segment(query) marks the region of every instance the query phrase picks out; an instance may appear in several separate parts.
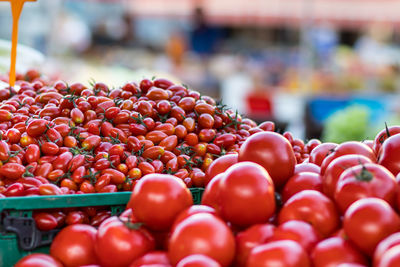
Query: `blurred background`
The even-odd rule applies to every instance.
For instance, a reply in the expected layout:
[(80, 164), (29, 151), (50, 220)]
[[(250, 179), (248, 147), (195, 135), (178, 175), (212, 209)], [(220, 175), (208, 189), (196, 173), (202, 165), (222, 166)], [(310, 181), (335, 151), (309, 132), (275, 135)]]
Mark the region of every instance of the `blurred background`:
[[(125, 82), (153, 76), (169, 78), (214, 97), (256, 121), (274, 120), (281, 131), (290, 130), (296, 136), (304, 139), (321, 138), (326, 141), (340, 142), (348, 140), (374, 139), (376, 132), (384, 127), (384, 122), (391, 124), (400, 123), (400, 1), (391, 0), (223, 0), (38, 0), (34, 3), (26, 2), (20, 21), (19, 39), (21, 51), (18, 55), (17, 71), (23, 72), (30, 68), (38, 69), (51, 78), (88, 84), (90, 80), (101, 81), (115, 87), (121, 86)], [(9, 44), (12, 21), (9, 3), (0, 1), (0, 73), (8, 72), (9, 56)]]

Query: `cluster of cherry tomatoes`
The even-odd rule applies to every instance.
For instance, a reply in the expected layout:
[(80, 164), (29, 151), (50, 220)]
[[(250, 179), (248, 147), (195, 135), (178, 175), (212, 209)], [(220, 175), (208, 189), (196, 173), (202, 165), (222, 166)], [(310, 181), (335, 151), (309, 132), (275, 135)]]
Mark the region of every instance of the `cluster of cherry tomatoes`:
[(298, 143), (301, 151), (308, 151), (302, 162), (298, 162), (292, 143), (288, 138), (272, 131), (261, 131), (251, 135), (242, 143), (238, 152), (222, 156), (212, 162), (206, 173), (206, 186), (201, 205), (193, 205), (190, 192), (181, 178), (167, 174), (149, 174), (138, 181), (134, 187), (126, 211), (118, 217), (114, 216), (103, 221), (97, 229), (88, 225), (77, 224), (66, 227), (55, 238), (50, 249), (50, 255), (34, 254), (23, 258), (16, 266), (29, 266), (39, 262), (43, 266), (141, 266), (176, 267), (279, 266), (292, 267), (322, 266), (359, 267), (366, 266), (389, 267), (400, 266), (400, 158), (400, 127), (394, 126), (382, 130), (374, 140), (362, 142), (351, 141), (340, 144), (322, 143), (314, 139), (305, 144)]

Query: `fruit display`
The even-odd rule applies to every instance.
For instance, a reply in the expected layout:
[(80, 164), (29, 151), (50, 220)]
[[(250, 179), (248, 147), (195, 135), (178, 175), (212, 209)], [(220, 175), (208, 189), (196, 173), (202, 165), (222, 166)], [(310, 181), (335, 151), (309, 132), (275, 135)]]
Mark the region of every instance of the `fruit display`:
[[(68, 195), (91, 193), (117, 193), (121, 191), (131, 192), (125, 211), (118, 215), (111, 214), (107, 207), (53, 210), (44, 209), (33, 214), (36, 226), (42, 233), (57, 228), (61, 229), (51, 243), (49, 254), (35, 253), (22, 258), (15, 266), (272, 266), (398, 266), (400, 259), (399, 235), (400, 230), (399, 155), (399, 126), (386, 127), (372, 140), (337, 143), (324, 143), (316, 139), (306, 142), (293, 136), (290, 132), (277, 133), (273, 122), (267, 121), (258, 125), (251, 120), (241, 116), (209, 97), (161, 78), (147, 79), (111, 90), (104, 83), (93, 83), (90, 87), (62, 82), (49, 83), (41, 79), (38, 73), (30, 72), (25, 81), (18, 81), (21, 90), (0, 89), (1, 102), (0, 111), (2, 138), (0, 142), (0, 197)], [(200, 205), (194, 205), (190, 187), (205, 187)]]

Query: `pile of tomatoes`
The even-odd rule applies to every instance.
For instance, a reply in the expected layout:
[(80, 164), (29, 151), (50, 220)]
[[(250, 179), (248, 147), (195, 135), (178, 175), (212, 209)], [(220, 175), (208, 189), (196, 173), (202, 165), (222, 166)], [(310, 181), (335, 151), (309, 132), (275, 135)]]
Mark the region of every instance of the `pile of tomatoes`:
[[(39, 262), (41, 266), (141, 266), (176, 267), (203, 266), (214, 267), (239, 266), (255, 267), (264, 266), (307, 267), (333, 266), (350, 267), (375, 266), (379, 267), (400, 266), (400, 133), (400, 126), (393, 126), (383, 130), (372, 140), (363, 142), (327, 143), (311, 140), (306, 144), (295, 141), (300, 150), (294, 151), (293, 140), (270, 130), (262, 131), (252, 134), (242, 143), (238, 153), (224, 155), (213, 161), (206, 172), (206, 186), (201, 205), (193, 205), (190, 192), (181, 178), (168, 174), (148, 174), (136, 183), (126, 210), (118, 217), (109, 217), (96, 228), (89, 225), (78, 224), (67, 226), (55, 238), (50, 249), (50, 255), (34, 254), (21, 259), (16, 267), (29, 266)], [(301, 162), (295, 154), (300, 151)]]

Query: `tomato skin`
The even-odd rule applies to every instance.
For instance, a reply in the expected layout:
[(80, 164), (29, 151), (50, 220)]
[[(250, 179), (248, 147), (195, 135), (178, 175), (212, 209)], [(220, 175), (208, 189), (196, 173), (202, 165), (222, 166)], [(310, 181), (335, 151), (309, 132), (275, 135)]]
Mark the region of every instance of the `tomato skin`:
[(168, 257), (167, 253), (163, 251), (151, 251), (133, 261), (129, 267), (133, 267), (152, 266), (152, 264), (154, 264), (159, 267), (171, 267)]
[(291, 240), (282, 240), (280, 241), (275, 241), (255, 247), (251, 252), (248, 259), (246, 266), (249, 267), (264, 267), (275, 266), (296, 267), (300, 266), (305, 267), (311, 267), (309, 257), (305, 251), (298, 243)]
[(66, 172), (68, 168), (68, 164), (69, 164), (73, 157), (73, 154), (70, 152), (68, 151), (61, 154), (52, 162), (53, 167), (54, 171), (58, 169), (63, 171)]
[(375, 249), (379, 242), (388, 236), (400, 230), (400, 218), (387, 202), (381, 199), (375, 198), (365, 198), (356, 201), (349, 207), (344, 215), (343, 224), (345, 232), (351, 241), (362, 251), (371, 257)]
[(41, 147), (41, 151), (46, 155), (56, 155), (59, 151), (59, 146), (57, 144), (50, 142), (44, 142)]
[(269, 241), (286, 240), (292, 240), (298, 242), (309, 254), (314, 247), (321, 239), (320, 235), (313, 227), (313, 226), (306, 222), (302, 221), (294, 220), (290, 220), (278, 226), (274, 232), (273, 236), (271, 237)]
[(36, 225), (38, 229), (44, 231), (48, 231), (56, 228), (58, 223), (55, 217), (48, 213), (40, 212), (42, 213), (35, 214), (34, 217)]
[(328, 198), (320, 192), (313, 190), (303, 190), (291, 197), (283, 206), (278, 216), (279, 225), (290, 220), (302, 220), (311, 223), (318, 232), (324, 237), (326, 237), (333, 233), (339, 226), (339, 216), (334, 203)]
[(140, 221), (145, 223), (145, 224), (149, 229), (158, 231), (167, 230), (171, 227), (176, 216), (182, 211), (193, 204), (193, 200), (190, 191), (180, 179), (170, 175), (160, 174), (150, 174), (138, 181), (134, 188), (129, 202), (128, 203), (127, 208), (132, 208), (134, 216)]
[(391, 248), (383, 254), (381, 259), (377, 266), (380, 267), (395, 267), (400, 265), (400, 246), (395, 246)]
[[(274, 182), (275, 187), (279, 188), (293, 175), (296, 159), (293, 151), (291, 145), (288, 140), (281, 135), (273, 132), (260, 132), (249, 137), (242, 145), (239, 152), (239, 161), (251, 161), (259, 164), (266, 169)], [(285, 165), (285, 169), (281, 167)]]
[(35, 144), (32, 144), (28, 146), (25, 152), (25, 158), (28, 163), (36, 162), (39, 160), (40, 156), (40, 150), (39, 146)]
[(347, 208), (358, 199), (369, 197), (373, 197), (380, 198), (388, 202), (393, 207), (395, 206), (397, 185), (395, 178), (388, 170), (380, 165), (372, 163), (366, 163), (366, 164), (355, 166), (346, 170), (341, 174), (337, 184), (334, 196), (335, 201), (339, 209), (344, 213)]
[(0, 160), (3, 161), (7, 160), (9, 157), (9, 153), (10, 151), (9, 146), (5, 141), (1, 140), (0, 143)]
[(309, 162), (312, 163), (317, 164), (315, 165), (321, 166), (322, 163), (326, 156), (327, 156), (334, 151), (333, 150), (339, 145), (335, 143), (325, 142), (327, 143), (323, 143), (316, 146), (314, 148), (310, 153)]
[(209, 206), (213, 208), (217, 211), (217, 214), (220, 214), (221, 210), (220, 197), (219, 198), (220, 188), (220, 183), (225, 174), (226, 173), (221, 173), (217, 175), (208, 183), (206, 187), (202, 197), (201, 204)]
[(387, 139), (385, 141), (381, 147), (379, 153), (379, 158), (378, 163), (383, 166), (387, 168), (395, 177), (399, 172), (400, 174), (400, 165), (399, 161), (400, 159), (399, 155), (400, 147), (400, 135), (396, 134), (396, 135), (391, 136)]
[(387, 251), (393, 247), (398, 246), (400, 245), (400, 233), (395, 233), (391, 235), (380, 241), (376, 248), (374, 252), (373, 259), (373, 266), (379, 266), (379, 264), (381, 261), (383, 256), (386, 252)]
[(314, 267), (337, 266), (342, 263), (353, 263), (358, 264), (367, 265), (367, 260), (363, 254), (350, 242), (342, 238), (338, 237), (330, 237), (319, 242), (315, 247), (311, 254), (311, 257)]
[(179, 261), (176, 267), (221, 267), (221, 265), (216, 261), (211, 258), (204, 255), (198, 254), (193, 254), (195, 255), (190, 255), (186, 257)]
[(310, 190), (315, 190), (321, 192), (322, 192), (322, 180), (319, 174), (312, 172), (302, 172), (292, 176), (287, 182), (284, 187), (281, 193), (283, 202), (285, 202), (292, 196), (300, 191), (309, 189)]
[(65, 227), (56, 235), (50, 247), (50, 255), (58, 259), (63, 265), (67, 267), (71, 267), (94, 264), (97, 264), (98, 262), (96, 255), (94, 246), (95, 246), (97, 230), (93, 227), (88, 225), (79, 224), (76, 224)]
[(22, 183), (16, 182), (7, 187), (7, 189), (3, 192), (4, 196), (11, 197), (16, 196), (20, 196), (24, 195), (24, 187)]
[(113, 216), (105, 220), (98, 229), (95, 247), (96, 254), (102, 266), (128, 266), (133, 261), (148, 252), (154, 249), (154, 240), (150, 239), (139, 228), (138, 230), (130, 229), (124, 225), (124, 223), (115, 216)]
[(206, 186), (210, 181), (213, 178), (218, 174), (223, 172), (227, 170), (229, 167), (238, 162), (238, 155), (236, 154), (228, 154), (230, 155), (225, 155), (214, 160), (209, 167), (206, 172), (206, 177), (205, 182)]
[[(379, 154), (381, 146), (383, 145), (386, 140), (387, 139), (391, 136), (393, 136), (399, 133), (400, 133), (400, 126), (391, 126), (387, 128), (389, 129), (382, 129), (376, 136), (373, 143), (373, 149), (377, 155)], [(389, 131), (389, 137), (387, 134)]]
[(18, 163), (14, 163), (8, 162), (0, 167), (0, 175), (4, 176), (6, 178), (13, 179), (17, 179), (21, 178), (25, 171), (25, 167), (22, 165)]
[(42, 195), (59, 195), (63, 194), (60, 188), (57, 186), (53, 184), (43, 184), (39, 186), (39, 194)]
[(319, 174), (320, 174), (320, 167), (317, 165), (313, 163), (299, 163), (301, 164), (296, 164), (294, 172), (294, 174), (297, 174), (303, 172), (313, 172)]
[(32, 120), (28, 125), (26, 129), (27, 134), (32, 137), (37, 137), (43, 134), (46, 130), (47, 129), (46, 126), (48, 123), (49, 122), (43, 119), (34, 119), (36, 120)]
[(256, 224), (237, 234), (235, 238), (236, 240), (236, 253), (235, 262), (237, 266), (245, 266), (249, 255), (252, 249), (257, 246), (268, 242), (274, 234), (277, 228), (272, 224)]
[(360, 164), (372, 163), (371, 159), (361, 155), (357, 155), (352, 154), (348, 155), (344, 155), (337, 158), (331, 161), (331, 162), (326, 169), (322, 181), (322, 185), (324, 194), (331, 198), (334, 198), (334, 196), (338, 180), (342, 173), (347, 169)]
[(24, 257), (17, 262), (14, 267), (63, 267), (63, 265), (58, 260), (51, 256), (46, 254), (38, 253), (34, 253)]
[(267, 222), (270, 217), (274, 214), (276, 206), (275, 205), (274, 186), (271, 178), (266, 170), (258, 164), (250, 162), (239, 162), (228, 169), (219, 184), (219, 199), (221, 207), (221, 215), (224, 220), (228, 221), (237, 226), (242, 227), (247, 227), (254, 224)]
[[(225, 223), (220, 219), (211, 214), (205, 213), (198, 213), (189, 217), (176, 226), (170, 237), (168, 247), (168, 255), (170, 260), (173, 265), (177, 264), (180, 260), (189, 255), (194, 254), (203, 254), (217, 261), (222, 266), (230, 266), (234, 258), (235, 252), (235, 240), (231, 231)], [(185, 243), (185, 247), (181, 245)]]

